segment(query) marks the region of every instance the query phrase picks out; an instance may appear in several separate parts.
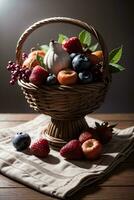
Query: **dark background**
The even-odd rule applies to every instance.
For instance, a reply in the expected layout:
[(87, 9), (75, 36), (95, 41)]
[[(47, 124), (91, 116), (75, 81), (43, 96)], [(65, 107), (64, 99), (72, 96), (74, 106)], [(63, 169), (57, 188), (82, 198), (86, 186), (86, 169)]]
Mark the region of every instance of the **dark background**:
[[(27, 28), (35, 22), (48, 17), (61, 16), (76, 18), (93, 25), (103, 36), (109, 51), (114, 48), (123, 45), (123, 57), (120, 63), (127, 69), (123, 72), (113, 75), (113, 80), (109, 91), (106, 98), (105, 102), (100, 109), (95, 112), (112, 113), (134, 112), (134, 83), (133, 85), (134, 77), (134, 66), (133, 62), (134, 56), (134, 9), (133, 1), (129, 0), (110, 0), (112, 1), (104, 0), (70, 0), (21, 0), (23, 1), (15, 0), (0, 0), (0, 71), (0, 112), (2, 113), (6, 112), (10, 113), (25, 112), (33, 112), (33, 110), (29, 108), (18, 85), (11, 87), (9, 84), (9, 74), (6, 69), (6, 67), (8, 60), (15, 60), (15, 50), (17, 41), (26, 28)], [(26, 51), (38, 43), (42, 44), (47, 43), (51, 38), (56, 39), (58, 33), (64, 33), (73, 36), (80, 30), (73, 26), (54, 24), (41, 28), (31, 35), (26, 42), (25, 49)]]

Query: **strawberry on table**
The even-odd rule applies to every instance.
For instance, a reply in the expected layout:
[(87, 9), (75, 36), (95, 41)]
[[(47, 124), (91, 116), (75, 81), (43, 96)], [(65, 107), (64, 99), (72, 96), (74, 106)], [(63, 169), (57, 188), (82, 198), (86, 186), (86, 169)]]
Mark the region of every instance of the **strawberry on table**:
[(83, 154), (80, 141), (75, 139), (70, 141), (60, 149), (60, 155), (69, 160), (80, 160), (83, 156)]
[(79, 140), (81, 143), (82, 144), (87, 140), (92, 138), (92, 133), (88, 131), (84, 131), (86, 132), (82, 132), (79, 137)]

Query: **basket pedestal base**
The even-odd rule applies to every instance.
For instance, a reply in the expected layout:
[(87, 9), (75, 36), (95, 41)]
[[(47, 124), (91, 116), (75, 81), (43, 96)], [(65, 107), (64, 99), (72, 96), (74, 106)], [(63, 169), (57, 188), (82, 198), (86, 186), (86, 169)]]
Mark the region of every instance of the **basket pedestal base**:
[(69, 141), (73, 139), (78, 139), (78, 138), (82, 131), (88, 130), (88, 128), (89, 128), (85, 119), (85, 118), (78, 119), (74, 120), (57, 120), (52, 118), (50, 124), (48, 126), (47, 130), (43, 131), (43, 133), (45, 137), (49, 142), (52, 147), (56, 148), (60, 148), (66, 144)]

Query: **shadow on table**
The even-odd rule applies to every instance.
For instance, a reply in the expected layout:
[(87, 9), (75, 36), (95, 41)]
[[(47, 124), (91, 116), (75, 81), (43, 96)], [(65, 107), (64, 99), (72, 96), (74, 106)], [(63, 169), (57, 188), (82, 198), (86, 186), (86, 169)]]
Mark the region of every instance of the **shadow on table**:
[[(53, 164), (58, 164), (60, 161), (60, 159), (55, 156), (51, 155), (53, 154), (47, 154), (49, 155), (45, 158), (42, 158), (36, 157), (46, 163)], [(30, 148), (29, 148), (25, 150), (24, 149), (23, 153), (30, 156), (34, 156), (33, 155), (30, 150)]]
[(111, 155), (101, 155), (101, 156), (100, 158), (93, 161), (90, 161), (85, 158), (85, 160), (81, 161), (83, 160), (77, 161), (79, 160), (74, 161), (76, 160), (69, 160), (69, 162), (81, 168), (87, 169), (91, 169), (93, 166), (95, 169), (95, 165), (97, 167), (99, 165), (107, 166), (113, 161), (114, 157)]

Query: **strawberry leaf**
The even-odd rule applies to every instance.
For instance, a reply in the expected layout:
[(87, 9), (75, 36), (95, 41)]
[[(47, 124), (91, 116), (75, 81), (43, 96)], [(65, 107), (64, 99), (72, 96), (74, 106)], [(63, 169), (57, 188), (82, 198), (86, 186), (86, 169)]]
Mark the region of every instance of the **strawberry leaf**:
[(104, 126), (108, 126), (108, 122), (106, 121), (105, 121), (101, 124)]
[(48, 45), (41, 45), (39, 48), (39, 49), (44, 51), (46, 53), (48, 51), (49, 47)]
[(115, 73), (118, 72), (125, 70), (126, 69), (122, 66), (118, 64), (113, 63), (109, 63), (109, 68), (111, 73)]
[(84, 30), (80, 32), (79, 35), (79, 39), (82, 45), (87, 46), (89, 47), (91, 43), (91, 34), (88, 32)]
[(61, 43), (61, 45), (63, 41), (68, 39), (68, 37), (67, 36), (63, 34), (59, 34), (58, 39), (58, 43)]
[(99, 44), (100, 43), (96, 43), (96, 44), (90, 46), (89, 48), (91, 51), (95, 51), (97, 48)]
[(100, 127), (100, 124), (97, 122), (95, 122), (95, 126), (98, 127)]
[(121, 58), (122, 54), (122, 45), (121, 47), (114, 49), (109, 53), (109, 61), (110, 63), (114, 63), (114, 64), (118, 63)]

